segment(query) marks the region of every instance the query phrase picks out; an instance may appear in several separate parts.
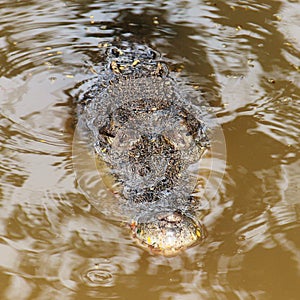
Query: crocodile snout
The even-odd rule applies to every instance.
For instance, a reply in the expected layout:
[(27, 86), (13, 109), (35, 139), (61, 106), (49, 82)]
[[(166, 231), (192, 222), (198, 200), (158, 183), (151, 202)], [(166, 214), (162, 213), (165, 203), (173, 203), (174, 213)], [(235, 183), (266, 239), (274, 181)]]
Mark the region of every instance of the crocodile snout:
[(150, 213), (139, 220), (132, 222), (131, 227), (133, 235), (140, 244), (147, 247), (151, 253), (169, 256), (175, 255), (180, 251), (195, 244), (203, 239), (205, 235), (204, 227), (192, 217), (185, 214), (179, 211), (165, 211), (161, 212)]

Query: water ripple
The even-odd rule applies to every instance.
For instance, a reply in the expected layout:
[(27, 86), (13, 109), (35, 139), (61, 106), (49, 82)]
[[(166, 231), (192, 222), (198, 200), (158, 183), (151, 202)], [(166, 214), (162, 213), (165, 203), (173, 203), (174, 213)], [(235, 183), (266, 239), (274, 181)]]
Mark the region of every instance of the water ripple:
[(113, 286), (114, 284), (114, 278), (112, 274), (111, 274), (109, 270), (101, 269), (101, 266), (96, 265), (94, 269), (90, 269), (85, 272), (86, 273), (82, 275), (82, 280), (83, 280), (85, 284), (91, 287), (106, 287)]
[[(0, 2), (0, 100), (1, 104), (0, 123), (1, 162), (0, 171), (0, 259), (1, 299), (107, 299), (111, 298), (192, 299), (298, 299), (299, 293), (300, 256), (299, 221), (299, 167), (299, 104), (299, 1), (200, 1), (196, 0), (182, 1), (81, 1), (77, 0), (37, 1), (13, 1), (5, 0)], [(120, 220), (116, 202), (112, 201), (95, 186), (96, 174), (88, 171), (87, 150), (82, 155), (82, 164), (86, 164), (82, 178), (90, 189), (96, 188), (95, 199), (99, 201), (103, 196), (105, 206), (99, 206), (101, 215), (89, 205), (75, 180), (72, 165), (71, 141), (74, 129), (72, 125), (72, 90), (77, 83), (97, 73), (101, 61), (98, 44), (118, 37), (137, 40), (148, 43), (168, 57), (174, 66), (182, 68), (182, 74), (217, 112), (225, 133), (227, 149), (227, 165), (223, 179), (218, 171), (225, 168), (223, 159), (218, 156), (214, 177), (203, 203), (205, 224), (209, 223), (209, 234), (204, 243), (192, 248), (173, 258), (150, 256), (132, 243), (125, 229), (106, 221), (103, 214), (114, 220), (113, 213)]]

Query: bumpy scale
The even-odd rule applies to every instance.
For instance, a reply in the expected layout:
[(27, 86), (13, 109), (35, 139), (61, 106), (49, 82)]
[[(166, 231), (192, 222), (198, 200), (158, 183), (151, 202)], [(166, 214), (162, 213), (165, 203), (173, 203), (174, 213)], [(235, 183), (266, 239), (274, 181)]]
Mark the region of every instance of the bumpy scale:
[(189, 169), (190, 165), (197, 162), (209, 144), (204, 125), (197, 111), (193, 114), (194, 107), (180, 94), (178, 85), (169, 73), (168, 66), (157, 58), (157, 53), (145, 46), (134, 46), (129, 49), (110, 48), (107, 52), (106, 66), (96, 82), (85, 92), (79, 103), (79, 113), (83, 118), (93, 137), (95, 149), (101, 159), (107, 163), (116, 179), (122, 185), (122, 194), (129, 206), (136, 207), (136, 213), (131, 224), (133, 235), (142, 245), (146, 245), (152, 252), (167, 255), (172, 255), (202, 239), (204, 235), (203, 228), (193, 215), (193, 201), (191, 194), (197, 182), (196, 176), (191, 176)]

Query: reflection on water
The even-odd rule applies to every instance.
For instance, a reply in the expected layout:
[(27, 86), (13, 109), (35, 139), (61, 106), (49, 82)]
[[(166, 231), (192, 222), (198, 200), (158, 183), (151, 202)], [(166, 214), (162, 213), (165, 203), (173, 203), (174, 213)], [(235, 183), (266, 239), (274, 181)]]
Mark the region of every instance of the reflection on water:
[[(117, 1), (55, 1), (50, 3), (38, 1), (2, 1), (0, 27), (0, 97), (1, 101), (0, 122), (1, 159), (0, 172), (0, 242), (0, 299), (7, 299), (159, 299), (297, 299), (300, 292), (298, 283), (300, 271), (299, 206), (299, 131), (300, 104), (299, 59), (300, 55), (299, 16), (300, 6), (298, 1), (149, 1), (139, 2)], [(89, 204), (78, 185), (72, 164), (72, 145), (74, 126), (73, 90), (77, 83), (92, 76), (100, 70), (99, 64), (101, 60), (98, 45), (117, 37), (150, 44), (167, 58), (173, 70), (181, 70), (180, 78), (196, 88), (217, 115), (225, 136), (227, 149), (226, 173), (217, 194), (208, 201), (209, 213), (203, 216), (203, 222), (209, 222), (209, 235), (203, 244), (192, 248), (173, 258), (152, 256), (135, 245), (129, 237), (127, 229), (115, 221), (108, 220)]]

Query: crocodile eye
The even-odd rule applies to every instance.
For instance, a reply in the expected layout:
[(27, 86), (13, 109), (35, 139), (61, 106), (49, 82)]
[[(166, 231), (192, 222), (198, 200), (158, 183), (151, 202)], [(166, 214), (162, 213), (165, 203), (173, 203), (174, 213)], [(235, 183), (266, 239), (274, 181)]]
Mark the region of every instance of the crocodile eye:
[(153, 50), (148, 50), (147, 52), (147, 56), (151, 59), (155, 59), (157, 55), (156, 54)]
[(119, 57), (120, 55), (120, 53), (119, 49), (115, 48), (112, 48), (111, 50), (111, 54), (115, 56), (115, 57)]

